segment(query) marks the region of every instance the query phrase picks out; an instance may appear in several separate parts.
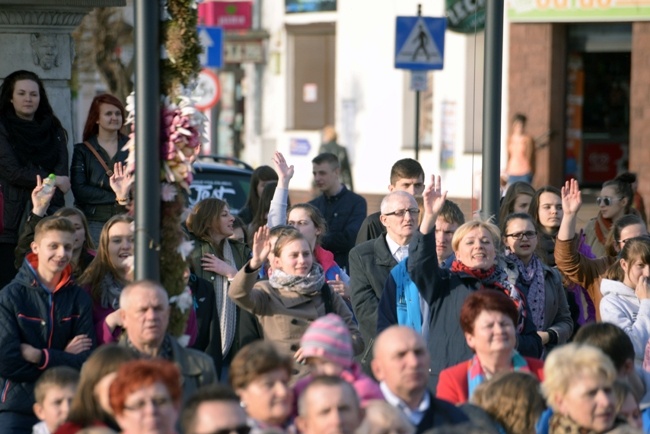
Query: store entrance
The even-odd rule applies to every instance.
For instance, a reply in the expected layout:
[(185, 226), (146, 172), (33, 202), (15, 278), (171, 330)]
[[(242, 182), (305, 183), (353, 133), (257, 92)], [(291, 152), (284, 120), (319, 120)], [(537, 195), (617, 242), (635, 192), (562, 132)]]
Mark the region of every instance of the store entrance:
[(619, 173), (626, 170), (628, 165), (628, 155), (630, 112), (629, 92), (630, 88), (631, 54), (631, 27), (626, 24), (591, 24), (569, 26), (569, 47), (567, 91), (567, 137), (565, 174), (567, 178), (575, 177), (586, 187), (600, 187), (603, 182), (613, 178)]

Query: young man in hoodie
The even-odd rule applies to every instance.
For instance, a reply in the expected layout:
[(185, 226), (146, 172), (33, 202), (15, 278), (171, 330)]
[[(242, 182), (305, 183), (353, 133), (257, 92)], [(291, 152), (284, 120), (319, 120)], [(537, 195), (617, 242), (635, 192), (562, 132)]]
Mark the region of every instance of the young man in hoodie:
[(17, 275), (0, 293), (0, 346), (2, 353), (0, 361), (0, 423), (4, 434), (29, 434), (33, 425), (38, 421), (33, 412), (34, 396), (33, 392), (35, 383), (46, 368), (57, 366), (69, 366), (78, 370), (87, 358), (95, 344), (92, 316), (92, 303), (88, 294), (73, 283), (70, 262), (75, 233), (72, 223), (64, 217), (47, 217), (37, 224), (31, 253), (27, 255)]

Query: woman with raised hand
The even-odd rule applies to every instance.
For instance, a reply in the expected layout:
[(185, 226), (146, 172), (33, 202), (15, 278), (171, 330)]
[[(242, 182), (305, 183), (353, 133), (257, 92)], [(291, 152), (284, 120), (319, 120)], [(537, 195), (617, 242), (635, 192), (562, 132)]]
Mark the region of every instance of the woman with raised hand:
[(587, 244), (589, 244), (593, 253), (597, 256), (602, 256), (606, 254), (605, 244), (613, 224), (616, 220), (625, 215), (633, 212), (632, 209), (634, 193), (631, 184), (619, 179), (615, 179), (604, 182), (600, 194), (597, 200), (599, 211), (596, 217), (591, 219), (585, 226), (584, 230)]
[(561, 276), (557, 269), (550, 267), (542, 262), (536, 253), (538, 237), (537, 229), (530, 214), (516, 213), (508, 215), (501, 225), (503, 241), (505, 248), (505, 269), (508, 274), (510, 282), (522, 291), (526, 298), (531, 317), (544, 346), (546, 355), (554, 346), (567, 342), (573, 332), (573, 324)]
[(442, 193), (440, 177), (433, 178), (423, 195), (424, 203), (424, 215), (420, 227), (423, 236), (410, 246), (409, 263), (409, 272), (411, 279), (430, 308), (428, 347), (432, 354), (440, 355), (431, 359), (430, 375), (431, 374), (430, 386), (435, 387), (437, 377), (442, 370), (472, 357), (472, 351), (465, 341), (465, 335), (459, 323), (459, 313), (466, 298), (474, 292), (486, 289), (500, 291), (509, 296), (518, 309), (519, 317), (516, 328), (518, 334), (516, 348), (522, 355), (536, 358), (541, 356), (543, 348), (541, 340), (527, 308), (525, 298), (519, 289), (511, 283), (505, 270), (497, 264), (497, 249), (500, 244), (501, 235), (499, 229), (493, 224), (476, 220), (465, 223), (456, 230), (452, 239), (452, 247), (456, 258), (449, 269), (440, 268), (437, 257), (435, 237), (435, 222), (445, 202), (446, 192)]
[(82, 136), (82, 142), (75, 145), (70, 169), (72, 190), (75, 197), (75, 205), (83, 211), (88, 221), (93, 240), (97, 244), (103, 226), (112, 216), (126, 212), (126, 206), (129, 201), (129, 183), (124, 182), (116, 192), (111, 181), (118, 165), (121, 171), (129, 152), (123, 149), (129, 137), (121, 133), (126, 117), (126, 112), (122, 102), (110, 94), (102, 94), (95, 97), (91, 103)]
[(556, 264), (560, 272), (569, 280), (585, 288), (595, 307), (596, 319), (600, 320), (600, 301), (602, 297), (600, 290), (600, 283), (610, 265), (617, 260), (616, 256), (628, 239), (648, 234), (645, 224), (638, 216), (630, 214), (619, 218), (612, 227), (606, 246), (606, 255), (595, 259), (589, 258), (578, 252), (579, 238), (576, 234), (577, 214), (582, 204), (581, 194), (577, 180), (573, 179), (566, 182), (561, 191), (562, 199), (563, 217), (558, 233), (554, 252)]
[(0, 235), (0, 288), (4, 287), (16, 274), (13, 257), (23, 223), (29, 214), (31, 207), (30, 196), (36, 185), (37, 175), (44, 179), (50, 174), (56, 175), (55, 183), (56, 189), (49, 208), (50, 215), (65, 204), (64, 195), (70, 188), (68, 165), (67, 134), (51, 107), (42, 80), (31, 71), (19, 70), (8, 75), (0, 87), (0, 183), (4, 191), (4, 213), (2, 217), (4, 230)]
[[(293, 357), (299, 362), (303, 359), (300, 349), (300, 338), (311, 322), (329, 313), (335, 313), (343, 319), (350, 331), (354, 353), (358, 356), (363, 350), (364, 344), (351, 312), (340, 296), (329, 289), (321, 266), (313, 260), (311, 247), (301, 232), (293, 231), (279, 236), (273, 248), (273, 257), (271, 263), (272, 272), (268, 281), (257, 281), (258, 270), (266, 261), (271, 251), (269, 227), (261, 227), (254, 237), (252, 258), (238, 272), (231, 284), (228, 296), (239, 306), (255, 315), (261, 324), (265, 340), (274, 341), (282, 352)], [(295, 365), (296, 376), (303, 376), (307, 373), (304, 365)]]

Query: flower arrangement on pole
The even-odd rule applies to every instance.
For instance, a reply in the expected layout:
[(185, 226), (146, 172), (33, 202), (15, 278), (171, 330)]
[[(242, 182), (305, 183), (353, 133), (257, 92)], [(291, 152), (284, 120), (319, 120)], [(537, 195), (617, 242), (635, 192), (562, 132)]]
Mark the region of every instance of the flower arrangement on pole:
[[(168, 293), (171, 309), (169, 332), (183, 343), (187, 342), (189, 337), (183, 334), (186, 328), (187, 319), (193, 303), (191, 293), (185, 282), (186, 259), (192, 250), (192, 242), (188, 241), (181, 225), (186, 203), (185, 192), (189, 193), (189, 189), (193, 176), (192, 165), (200, 151), (205, 138), (205, 116), (192, 103), (189, 89), (200, 70), (199, 55), (202, 51), (196, 29), (198, 17), (197, 0), (160, 0), (161, 20), (161, 132), (160, 137), (161, 185), (160, 259), (161, 283)], [(135, 163), (135, 99), (133, 94), (127, 98), (128, 122), (131, 126), (131, 138), (126, 146), (129, 151), (127, 170), (134, 173)]]

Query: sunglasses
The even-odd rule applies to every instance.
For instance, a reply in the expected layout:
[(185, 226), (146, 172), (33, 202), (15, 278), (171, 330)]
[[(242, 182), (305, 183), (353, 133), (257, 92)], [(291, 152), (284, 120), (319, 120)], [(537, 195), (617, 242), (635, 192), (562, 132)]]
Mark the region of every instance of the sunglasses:
[(521, 232), (509, 234), (504, 235), (507, 237), (513, 238), (519, 241), (521, 241), (525, 236), (527, 240), (528, 239), (533, 239), (537, 237), (537, 232), (535, 231), (528, 231), (524, 232)]
[(605, 196), (606, 197), (597, 197), (596, 200), (597, 203), (600, 207), (600, 205), (609, 206), (616, 201), (620, 201), (622, 199), (620, 198), (613, 198)]
[[(251, 432), (251, 428), (247, 425), (240, 425), (238, 426), (229, 428), (225, 428), (219, 429), (208, 434), (248, 434)], [(194, 433), (197, 434), (199, 433)]]

